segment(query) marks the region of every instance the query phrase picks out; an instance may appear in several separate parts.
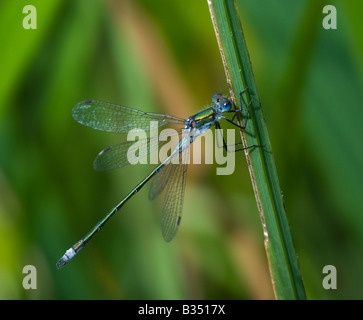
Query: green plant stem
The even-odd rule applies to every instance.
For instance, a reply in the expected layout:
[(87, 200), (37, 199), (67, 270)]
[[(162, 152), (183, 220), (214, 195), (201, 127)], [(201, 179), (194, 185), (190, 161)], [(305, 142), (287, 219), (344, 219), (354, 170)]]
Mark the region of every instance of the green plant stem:
[(261, 219), (265, 240), (264, 240), (274, 292), (277, 299), (306, 299), (305, 291), (285, 211), (274, 160), (266, 126), (255, 82), (251, 64), (239, 17), (236, 6), (233, 0), (207, 0), (223, 63), (231, 96), (237, 106), (240, 92), (247, 88), (246, 103), (251, 103), (248, 121), (246, 130), (241, 132), (242, 141), (245, 147), (253, 145), (259, 145), (264, 147), (247, 149), (245, 153), (258, 208)]

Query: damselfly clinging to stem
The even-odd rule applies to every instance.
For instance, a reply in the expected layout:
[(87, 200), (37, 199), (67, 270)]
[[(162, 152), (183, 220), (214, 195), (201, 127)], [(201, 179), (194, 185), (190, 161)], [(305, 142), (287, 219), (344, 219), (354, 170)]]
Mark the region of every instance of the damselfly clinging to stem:
[[(177, 132), (181, 135), (178, 143), (166, 157), (101, 220), (80, 240), (71, 247), (56, 264), (59, 269), (71, 260), (101, 229), (114, 214), (155, 175), (149, 194), (150, 201), (165, 189), (165, 196), (162, 207), (161, 224), (163, 237), (167, 241), (171, 241), (176, 233), (181, 219), (187, 167), (187, 162), (183, 161), (188, 152), (190, 144), (198, 137), (213, 126), (220, 128), (219, 120), (224, 120), (229, 122), (241, 129), (245, 129), (248, 117), (249, 105), (246, 112), (245, 122), (242, 126), (234, 121), (238, 113), (242, 114), (242, 93), (246, 90), (240, 93), (241, 109), (234, 110), (231, 100), (219, 94), (214, 94), (212, 98), (213, 102), (210, 107), (193, 115), (186, 119), (179, 118), (165, 114), (149, 113), (126, 107), (109, 103), (92, 100), (88, 100), (78, 103), (72, 110), (73, 118), (80, 123), (91, 128), (104, 131), (126, 133), (133, 129), (151, 131), (151, 122), (156, 122), (158, 128), (167, 124), (179, 124), (184, 127)], [(133, 143), (128, 141), (107, 148), (100, 152), (94, 162), (94, 168), (99, 171), (121, 167), (129, 163), (129, 159), (126, 158), (127, 151)], [(152, 152), (155, 145), (150, 137), (145, 140), (147, 147), (144, 156)], [(223, 147), (227, 150), (227, 146), (223, 138)], [(227, 114), (233, 114), (232, 119), (227, 118)], [(177, 165), (172, 162), (178, 156)], [(257, 147), (257, 145), (253, 145), (246, 148)], [(156, 148), (162, 146), (158, 142)]]

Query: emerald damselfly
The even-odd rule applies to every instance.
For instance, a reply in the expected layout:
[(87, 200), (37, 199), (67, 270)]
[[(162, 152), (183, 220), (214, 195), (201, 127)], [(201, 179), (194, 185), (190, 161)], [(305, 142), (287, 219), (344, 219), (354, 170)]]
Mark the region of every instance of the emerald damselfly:
[[(185, 119), (164, 114), (143, 112), (129, 107), (93, 100), (86, 100), (77, 104), (72, 111), (73, 118), (81, 124), (101, 131), (127, 133), (131, 130), (138, 130), (151, 131), (150, 123), (154, 122), (159, 127), (169, 124), (177, 124), (185, 126), (177, 132), (182, 135), (178, 143), (166, 158), (162, 161), (114, 207), (80, 240), (69, 249), (56, 264), (57, 268), (61, 268), (71, 260), (101, 229), (114, 214), (151, 179), (155, 176), (149, 194), (151, 201), (165, 189), (165, 196), (163, 202), (161, 218), (162, 235), (167, 242), (172, 240), (176, 233), (181, 221), (184, 193), (186, 181), (187, 163), (185, 159), (188, 154), (190, 144), (199, 136), (212, 127), (220, 128), (219, 120), (224, 120), (243, 130), (247, 124), (241, 125), (233, 121), (237, 115), (242, 112), (242, 94), (245, 90), (240, 95), (241, 109), (233, 109), (231, 100), (218, 93), (213, 95), (211, 106)], [(130, 140), (107, 148), (100, 152), (94, 162), (94, 168), (99, 171), (121, 167), (129, 163), (126, 154), (131, 145)], [(144, 156), (153, 151), (152, 145), (155, 145), (151, 138), (146, 139), (147, 148)], [(245, 124), (248, 118), (249, 104), (246, 113)], [(259, 146), (254, 145), (239, 149), (240, 150)], [(223, 138), (223, 146), (228, 152), (226, 143)], [(233, 114), (232, 119), (227, 118), (227, 114)], [(178, 161), (172, 161), (178, 156)], [(155, 148), (160, 147), (160, 142)]]

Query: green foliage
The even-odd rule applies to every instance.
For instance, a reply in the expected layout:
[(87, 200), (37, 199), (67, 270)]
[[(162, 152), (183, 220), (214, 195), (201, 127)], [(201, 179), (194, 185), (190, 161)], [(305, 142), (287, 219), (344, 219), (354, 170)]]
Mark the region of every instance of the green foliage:
[[(179, 232), (171, 243), (164, 243), (159, 223), (160, 201), (148, 202), (147, 187), (124, 207), (92, 242), (65, 269), (57, 270), (55, 264), (65, 250), (87, 232), (97, 221), (153, 168), (141, 165), (110, 172), (94, 172), (91, 163), (99, 150), (126, 138), (81, 127), (71, 118), (71, 109), (79, 101), (91, 98), (127, 105), (146, 111), (163, 112), (184, 117), (201, 110), (215, 92), (229, 93), (206, 1), (165, 1), (159, 0), (119, 1), (83, 0), (75, 1), (18, 0), (0, 2), (0, 298), (14, 299), (180, 299), (184, 298), (221, 299), (257, 299), (274, 298), (263, 246), (263, 236), (247, 166), (241, 163), (232, 176), (216, 176), (214, 165), (190, 165), (186, 189), (183, 218)], [(338, 14), (338, 30), (324, 30), (321, 25), (323, 1), (254, 1), (240, 0), (238, 5), (274, 154), (289, 221), (308, 298), (362, 298), (363, 226), (361, 183), (363, 175), (361, 137), (363, 64), (361, 50), (362, 32), (357, 14), (363, 9), (357, 1), (336, 2)], [(322, 267), (328, 264), (336, 265), (338, 275), (338, 291), (322, 289)], [(24, 31), (22, 7), (29, 4), (35, 5), (38, 13), (38, 29)], [(24, 290), (22, 268), (29, 264), (36, 266), (38, 273), (38, 290)]]
[(247, 102), (250, 106), (249, 121), (244, 123), (247, 134), (241, 132), (245, 147), (256, 145), (263, 146), (260, 148), (253, 148), (246, 154), (252, 182), (261, 219), (262, 227), (264, 232), (266, 252), (269, 264), (275, 294), (278, 299), (305, 299), (305, 293), (285, 211), (277, 174), (266, 125), (264, 119), (247, 48), (237, 10), (234, 2), (230, 0), (211, 0), (210, 5), (211, 15), (221, 52), (222, 59), (226, 72), (227, 82), (236, 101), (243, 91), (248, 98)]

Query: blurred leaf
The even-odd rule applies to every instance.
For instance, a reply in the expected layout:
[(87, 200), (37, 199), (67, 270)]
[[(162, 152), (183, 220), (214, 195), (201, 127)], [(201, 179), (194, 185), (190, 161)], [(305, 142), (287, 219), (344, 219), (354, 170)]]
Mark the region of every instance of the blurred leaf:
[(29, 1), (20, 0), (18, 1), (3, 1), (0, 7), (0, 42), (4, 44), (1, 50), (0, 69), (5, 77), (0, 78), (0, 117), (5, 109), (9, 107), (9, 99), (14, 92), (18, 84), (22, 79), (33, 58), (42, 42), (52, 29), (52, 25), (56, 20), (56, 15), (63, 1), (59, 0), (50, 1), (44, 0), (38, 0), (33, 3), (37, 10), (37, 29), (31, 29), (27, 30), (23, 28), (23, 20), (26, 14), (23, 14), (23, 7), (29, 4)]

